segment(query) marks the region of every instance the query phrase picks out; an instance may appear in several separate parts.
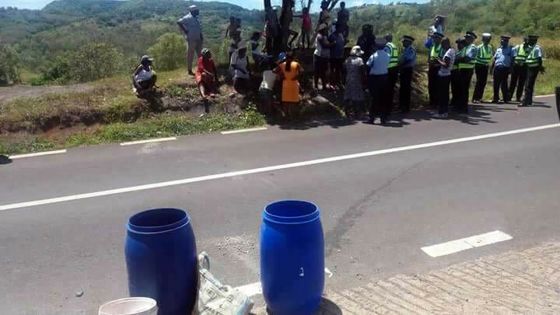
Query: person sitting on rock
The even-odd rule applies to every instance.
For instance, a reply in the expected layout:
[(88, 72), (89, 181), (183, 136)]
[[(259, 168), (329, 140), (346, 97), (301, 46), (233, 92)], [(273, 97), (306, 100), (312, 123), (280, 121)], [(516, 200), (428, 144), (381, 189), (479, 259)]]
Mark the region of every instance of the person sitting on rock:
[(204, 48), (201, 53), (201, 57), (199, 57), (197, 66), (197, 70), (195, 74), (195, 79), (201, 95), (205, 100), (209, 97), (215, 97), (216, 91), (217, 93), (218, 77), (216, 67), (214, 62), (212, 58), (212, 54), (208, 48)]
[(155, 92), (157, 79), (157, 76), (155, 72), (152, 67), (153, 59), (147, 55), (143, 55), (140, 61), (140, 65), (136, 69), (132, 75), (133, 89), (134, 93), (139, 97), (144, 97)]

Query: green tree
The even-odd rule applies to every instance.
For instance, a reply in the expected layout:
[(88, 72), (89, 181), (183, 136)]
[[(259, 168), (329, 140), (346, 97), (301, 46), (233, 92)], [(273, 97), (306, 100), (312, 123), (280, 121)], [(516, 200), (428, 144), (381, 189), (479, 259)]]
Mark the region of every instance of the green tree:
[(9, 46), (2, 44), (0, 47), (0, 85), (5, 85), (19, 82), (20, 76), (19, 77), (20, 60), (18, 55), (16, 51)]
[(175, 33), (166, 33), (158, 38), (156, 44), (148, 49), (149, 54), (152, 55), (155, 60), (155, 64), (158, 69), (165, 70), (171, 70), (179, 68), (184, 62), (186, 47), (185, 41), (182, 36)]

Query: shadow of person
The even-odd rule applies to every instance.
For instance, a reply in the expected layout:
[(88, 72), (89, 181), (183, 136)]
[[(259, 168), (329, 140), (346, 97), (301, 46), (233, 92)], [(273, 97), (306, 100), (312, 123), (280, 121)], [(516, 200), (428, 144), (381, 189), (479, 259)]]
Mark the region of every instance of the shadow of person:
[(8, 164), (12, 163), (12, 161), (8, 156), (4, 155), (0, 155), (0, 165)]

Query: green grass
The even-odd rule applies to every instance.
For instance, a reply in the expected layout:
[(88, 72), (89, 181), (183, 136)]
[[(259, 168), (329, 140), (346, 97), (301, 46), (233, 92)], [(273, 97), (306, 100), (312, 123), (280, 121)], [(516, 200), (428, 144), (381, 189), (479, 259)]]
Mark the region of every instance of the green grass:
[(265, 118), (253, 108), (250, 107), (241, 113), (236, 115), (220, 113), (207, 115), (200, 118), (178, 114), (163, 114), (157, 117), (141, 119), (133, 123), (114, 123), (100, 126), (93, 131), (82, 131), (58, 138), (50, 138), (46, 136), (34, 135), (13, 141), (7, 137), (0, 136), (0, 154), (12, 154), (32, 152), (97, 144), (139, 140), (161, 137), (188, 135), (215, 132), (227, 130), (247, 128), (265, 125)]

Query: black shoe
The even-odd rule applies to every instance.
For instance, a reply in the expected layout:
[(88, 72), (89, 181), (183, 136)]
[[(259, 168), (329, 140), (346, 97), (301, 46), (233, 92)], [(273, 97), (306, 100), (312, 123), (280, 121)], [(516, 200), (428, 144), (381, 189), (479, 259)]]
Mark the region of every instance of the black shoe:
[(188, 75), (193, 76), (195, 75), (192, 71), (188, 71)]

